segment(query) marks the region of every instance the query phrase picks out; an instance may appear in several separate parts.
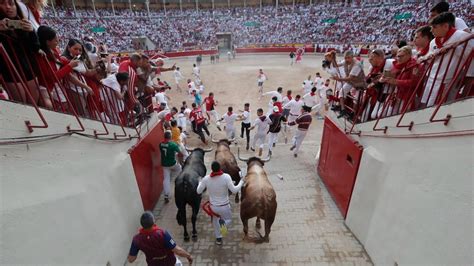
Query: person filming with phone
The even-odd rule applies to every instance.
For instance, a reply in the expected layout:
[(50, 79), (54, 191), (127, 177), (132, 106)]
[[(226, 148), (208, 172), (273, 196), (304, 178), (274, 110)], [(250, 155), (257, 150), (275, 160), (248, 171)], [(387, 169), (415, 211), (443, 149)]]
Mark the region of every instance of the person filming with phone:
[(27, 98), (26, 89), (28, 89), (34, 101), (37, 102), (39, 98), (39, 89), (37, 85), (35, 72), (32, 70), (36, 68), (35, 54), (40, 50), (38, 38), (30, 21), (24, 17), (20, 10), (17, 0), (0, 0), (0, 42), (4, 47), (6, 52), (12, 59), (14, 64), (19, 72), (23, 72), (26, 82), (26, 88), (19, 83), (19, 77), (15, 77), (2, 57), (0, 57), (0, 72), (6, 83), (6, 88), (11, 97), (14, 101), (29, 102), (31, 101)]

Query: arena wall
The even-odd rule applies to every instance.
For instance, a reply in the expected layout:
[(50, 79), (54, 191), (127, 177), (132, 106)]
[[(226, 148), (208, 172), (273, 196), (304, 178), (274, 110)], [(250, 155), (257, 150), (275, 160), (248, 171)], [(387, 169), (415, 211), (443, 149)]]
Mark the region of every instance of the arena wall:
[[(428, 122), (435, 108), (408, 113), (401, 124), (407, 124), (413, 120), (415, 125), (411, 131), (406, 128), (395, 128), (399, 116), (384, 119), (380, 121), (379, 127), (389, 126), (387, 133), (372, 131), (375, 122), (361, 124), (356, 130), (362, 130), (362, 137), (353, 136), (363, 145), (364, 149), (346, 220), (347, 225), (363, 245), (376, 265), (474, 265), (472, 254), (473, 246), (472, 183), (474, 159), (473, 153), (474, 141), (471, 128), (474, 122), (472, 115), (473, 97), (460, 102), (443, 106), (435, 118), (445, 118), (447, 113), (453, 116), (446, 127), (442, 122), (432, 123)], [(432, 137), (420, 137), (427, 134), (436, 134)], [(333, 116), (332, 121), (338, 121)], [(465, 135), (469, 130), (471, 134)]]
[[(135, 149), (141, 149), (147, 138), (137, 144), (136, 139), (125, 138), (120, 141), (108, 141), (76, 135), (69, 135), (46, 141), (33, 143), (1, 146), (0, 174), (1, 182), (1, 230), (0, 265), (34, 264), (55, 265), (78, 264), (105, 265), (109, 262), (113, 265), (122, 265), (126, 258), (131, 239), (139, 226), (139, 217), (144, 208), (135, 174), (139, 165), (133, 165), (127, 150), (136, 143)], [(28, 133), (24, 121), (29, 120), (35, 125), (39, 123), (38, 116), (32, 107), (0, 100), (0, 134), (4, 143), (5, 138), (35, 136), (64, 133), (68, 125), (76, 129), (75, 117), (54, 112), (41, 110), (50, 126), (44, 129), (35, 129), (33, 133)], [(100, 130), (102, 126), (99, 122), (81, 119), (86, 129), (85, 133), (91, 135), (94, 129)], [(123, 133), (121, 128), (111, 125), (107, 125), (111, 133)], [(153, 128), (156, 121), (151, 121), (149, 126), (153, 129), (145, 136), (153, 135), (160, 131)], [(137, 134), (134, 130), (126, 129), (128, 134)], [(159, 172), (154, 174), (157, 180), (163, 174)]]

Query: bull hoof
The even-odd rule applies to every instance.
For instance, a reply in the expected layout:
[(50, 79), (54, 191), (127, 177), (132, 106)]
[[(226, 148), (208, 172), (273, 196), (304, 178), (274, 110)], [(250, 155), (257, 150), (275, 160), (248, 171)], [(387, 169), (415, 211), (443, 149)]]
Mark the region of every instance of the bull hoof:
[(184, 237), (184, 241), (186, 241), (186, 242), (190, 240), (190, 239), (189, 235), (185, 235)]
[(197, 233), (193, 233), (192, 236), (192, 240), (195, 241), (196, 241), (198, 237)]

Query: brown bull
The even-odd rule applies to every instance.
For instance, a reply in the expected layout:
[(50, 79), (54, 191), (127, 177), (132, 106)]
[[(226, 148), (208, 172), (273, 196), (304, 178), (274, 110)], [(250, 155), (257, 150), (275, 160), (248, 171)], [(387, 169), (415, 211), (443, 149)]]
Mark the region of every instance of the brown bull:
[[(239, 183), (241, 178), (240, 175), (240, 169), (238, 165), (235, 157), (230, 149), (231, 140), (223, 139), (217, 141), (210, 139), (217, 144), (215, 155), (215, 161), (219, 162), (221, 166), (222, 171), (230, 175), (235, 185)], [(235, 202), (238, 203), (239, 201), (239, 194), (237, 193), (235, 197)]]
[(245, 184), (242, 188), (242, 195), (240, 207), (240, 214), (244, 229), (245, 237), (247, 239), (248, 229), (248, 220), (254, 217), (257, 217), (256, 223), (256, 227), (260, 229), (260, 219), (265, 220), (265, 234), (262, 239), (263, 241), (268, 242), (272, 224), (274, 223), (277, 207), (276, 194), (271, 184), (263, 167), (265, 162), (271, 158), (264, 160), (256, 157), (252, 157), (248, 159), (242, 159), (238, 153), (239, 160), (247, 161), (247, 174), (245, 178)]

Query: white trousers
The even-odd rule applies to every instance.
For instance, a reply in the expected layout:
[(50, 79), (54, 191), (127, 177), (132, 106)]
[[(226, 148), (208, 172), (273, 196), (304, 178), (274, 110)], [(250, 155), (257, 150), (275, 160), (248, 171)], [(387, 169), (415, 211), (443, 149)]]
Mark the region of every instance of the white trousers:
[(183, 161), (185, 161), (189, 155), (189, 154), (185, 147), (183, 143), (180, 143), (179, 146), (180, 146), (180, 150), (183, 155)]
[(307, 131), (302, 131), (304, 130), (297, 129), (295, 134), (292, 140), (293, 144), (295, 147), (295, 149), (293, 151), (294, 154), (297, 154), (302, 143), (307, 133)]
[[(231, 206), (232, 205), (228, 204), (224, 206), (215, 206), (211, 205), (211, 207), (212, 211), (219, 215), (224, 220), (226, 224), (227, 229), (230, 225), (232, 220), (232, 215)], [(215, 237), (218, 238), (222, 238), (222, 236), (220, 230), (219, 218), (215, 217), (212, 217), (212, 221), (214, 228)]]
[(181, 167), (180, 165), (176, 163), (175, 165), (169, 167), (163, 166), (163, 188), (165, 196), (170, 196), (171, 188), (171, 175), (177, 175), (181, 171)]
[(275, 143), (278, 141), (278, 133), (280, 132), (275, 133), (269, 132), (268, 135), (269, 139), (268, 137), (268, 142), (269, 150), (272, 151), (273, 145)]
[(265, 142), (266, 134), (255, 134), (253, 139), (252, 146), (254, 149), (256, 146), (258, 142), (259, 148), (263, 148)]
[(225, 132), (226, 130), (226, 135), (227, 139), (231, 139), (235, 138), (235, 128), (232, 124), (232, 126), (226, 125)]
[(208, 115), (212, 118), (214, 118), (215, 123), (216, 122), (219, 120), (219, 115), (216, 110), (208, 110), (206, 111)]

